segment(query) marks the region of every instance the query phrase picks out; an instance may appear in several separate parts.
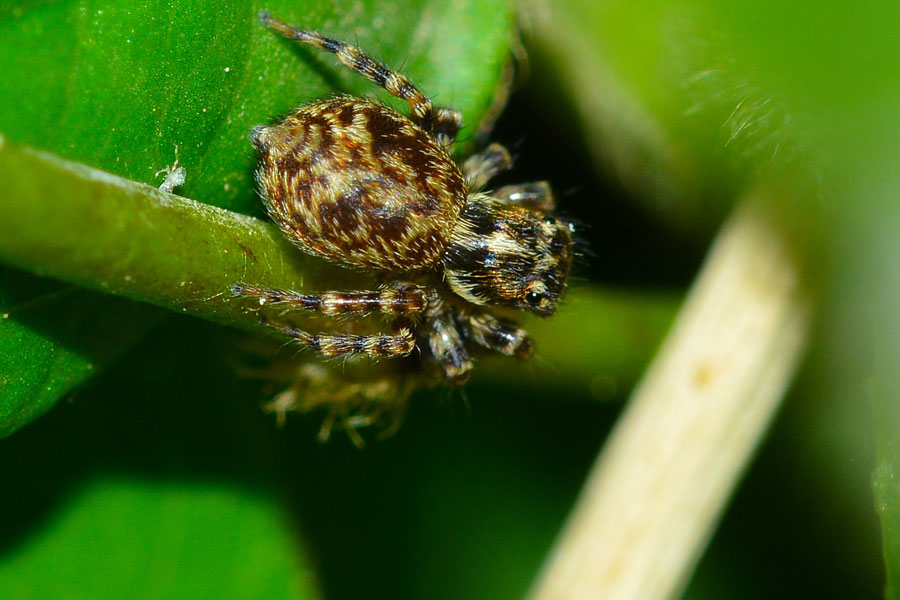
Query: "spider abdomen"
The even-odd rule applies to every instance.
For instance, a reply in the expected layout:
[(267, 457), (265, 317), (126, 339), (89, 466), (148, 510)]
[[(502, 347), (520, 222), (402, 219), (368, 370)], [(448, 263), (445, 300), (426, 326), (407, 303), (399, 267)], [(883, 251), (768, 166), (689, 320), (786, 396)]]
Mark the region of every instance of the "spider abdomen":
[(467, 188), (460, 170), (433, 138), (406, 117), (391, 109), (362, 98), (339, 97), (304, 105), (280, 123), (270, 127), (256, 127), (250, 137), (261, 153), (257, 178), (269, 215), (291, 240), (307, 252), (347, 266), (395, 271), (419, 270), (434, 265), (442, 255), (466, 201)]

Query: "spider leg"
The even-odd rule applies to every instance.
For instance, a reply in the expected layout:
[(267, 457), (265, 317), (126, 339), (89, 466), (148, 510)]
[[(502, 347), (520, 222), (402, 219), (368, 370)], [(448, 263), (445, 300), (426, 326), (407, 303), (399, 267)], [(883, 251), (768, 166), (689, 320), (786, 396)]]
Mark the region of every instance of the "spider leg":
[(462, 384), (467, 380), (473, 367), (473, 362), (468, 355), (463, 338), (450, 310), (443, 309), (431, 315), (426, 322), (426, 327), (428, 331), (428, 343), (434, 357), (441, 365), (447, 378), (457, 384)]
[[(473, 155), (466, 160), (462, 167), (470, 191), (480, 191), (494, 177), (501, 172), (510, 168), (512, 164), (512, 159), (508, 151), (501, 144), (491, 144), (483, 151)], [(507, 204), (518, 206), (531, 210), (542, 212), (552, 212), (555, 208), (555, 199), (548, 183), (542, 181), (504, 186), (490, 193), (491, 197)]]
[(372, 334), (313, 334), (285, 324), (269, 321), (263, 318), (262, 322), (297, 341), (302, 346), (315, 350), (322, 357), (337, 357), (361, 354), (371, 357), (399, 357), (409, 355), (416, 347), (416, 336), (408, 325), (401, 325), (391, 334), (378, 333)]
[(426, 96), (407, 78), (372, 59), (356, 47), (341, 41), (325, 37), (317, 33), (299, 29), (273, 18), (266, 10), (259, 14), (260, 21), (267, 27), (287, 38), (297, 40), (314, 46), (334, 54), (343, 65), (355, 71), (386, 90), (392, 95), (408, 102), (413, 122), (429, 133), (441, 144), (448, 148), (453, 144), (461, 125), (461, 115), (458, 111), (448, 108), (433, 107), (430, 99)]
[(396, 315), (420, 313), (427, 309), (428, 299), (425, 287), (403, 282), (394, 282), (377, 290), (330, 292), (308, 294), (287, 290), (280, 290), (241, 283), (234, 284), (231, 288), (232, 293), (236, 296), (258, 299), (259, 305), (282, 304), (299, 309), (319, 312), (327, 316), (334, 316), (352, 313), (372, 313), (377, 312)]
[[(436, 107), (434, 110), (431, 125), (431, 131), (432, 135), (437, 141), (448, 153), (451, 152), (459, 131), (462, 125), (462, 114), (458, 111), (454, 109), (446, 107)], [(427, 130), (427, 120), (423, 120), (422, 122), (416, 121), (416, 123)]]
[(549, 184), (544, 181), (511, 185), (502, 187), (490, 194), (493, 198), (509, 204), (540, 212), (553, 212), (556, 207), (555, 199)]
[(513, 356), (524, 359), (529, 357), (533, 350), (533, 343), (527, 333), (513, 322), (505, 319), (501, 319), (487, 313), (473, 313), (463, 317), (463, 325), (466, 329), (466, 333), (477, 343), (482, 346), (509, 356)]
[(510, 168), (512, 161), (510, 154), (502, 145), (494, 143), (482, 151), (469, 157), (462, 165), (462, 169), (469, 187), (470, 191), (479, 191), (487, 184), (489, 180), (501, 172)]

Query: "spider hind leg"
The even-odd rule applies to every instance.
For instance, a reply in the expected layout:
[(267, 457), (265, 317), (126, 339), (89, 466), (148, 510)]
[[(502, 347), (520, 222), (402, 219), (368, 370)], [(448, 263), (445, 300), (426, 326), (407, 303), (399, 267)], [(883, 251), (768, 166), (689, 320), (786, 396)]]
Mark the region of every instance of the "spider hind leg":
[(357, 47), (335, 39), (325, 37), (315, 32), (299, 29), (272, 17), (268, 11), (262, 11), (259, 15), (260, 21), (268, 28), (287, 38), (306, 43), (334, 54), (343, 65), (353, 70), (387, 91), (392, 95), (409, 103), (411, 119), (448, 150), (454, 143), (461, 125), (461, 113), (453, 109), (433, 106), (431, 100), (425, 95), (407, 78), (401, 74), (374, 60)]
[[(500, 173), (512, 167), (512, 158), (507, 149), (501, 145), (495, 143), (490, 145), (482, 151), (468, 158), (462, 167), (470, 191), (478, 191), (484, 188), (490, 180)], [(490, 197), (509, 205), (518, 206), (534, 211), (543, 212), (553, 212), (556, 207), (555, 199), (549, 184), (544, 181), (540, 181), (504, 186), (490, 193)]]

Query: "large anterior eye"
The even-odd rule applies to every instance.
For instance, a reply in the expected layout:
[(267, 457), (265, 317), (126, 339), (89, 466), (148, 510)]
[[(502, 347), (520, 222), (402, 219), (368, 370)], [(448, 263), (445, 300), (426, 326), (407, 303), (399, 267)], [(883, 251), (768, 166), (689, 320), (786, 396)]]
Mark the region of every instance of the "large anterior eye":
[(535, 308), (539, 306), (543, 298), (542, 294), (535, 292), (529, 292), (525, 297), (526, 302), (531, 306)]

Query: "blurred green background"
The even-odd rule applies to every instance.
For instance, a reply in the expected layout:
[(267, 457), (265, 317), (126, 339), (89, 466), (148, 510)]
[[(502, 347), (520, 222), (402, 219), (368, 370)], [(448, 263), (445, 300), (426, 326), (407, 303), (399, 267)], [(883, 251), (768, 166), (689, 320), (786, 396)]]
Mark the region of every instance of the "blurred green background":
[[(558, 319), (529, 323), (541, 353), (521, 371), (494, 359), (464, 391), (422, 390), (414, 396), (405, 424), (395, 436), (359, 450), (340, 434), (324, 446), (315, 442), (320, 415), (294, 416), (281, 430), (259, 409), (274, 389), (236, 373), (233, 351), (244, 343), (242, 334), (209, 323), (58, 284), (4, 266), (0, 279), (0, 408), (9, 432), (62, 400), (48, 415), (1, 441), (0, 596), (13, 598), (96, 597), (522, 597), (533, 579), (644, 362), (649, 361), (720, 220), (745, 192), (762, 189), (772, 214), (796, 244), (819, 313), (808, 359), (686, 593), (687, 598), (878, 598), (900, 572), (898, 400), (900, 213), (895, 197), (900, 129), (900, 6), (883, 3), (695, 1), (630, 3), (569, 0), (521, 5), (527, 62), (520, 61), (517, 88), (493, 135), (517, 156), (517, 168), (498, 183), (537, 177), (553, 182), (563, 212), (580, 220), (589, 249)], [(339, 90), (360, 94), (371, 88), (322, 58), (273, 39), (255, 23), (259, 5), (178, 1), (102, 2), (10, 2), (0, 6), (0, 129), (5, 144), (35, 147), (155, 186), (177, 143), (189, 179), (180, 194), (257, 215), (247, 130), (303, 101)], [(451, 5), (426, 1), (266, 3), (277, 16), (348, 38), (409, 75), (439, 103), (458, 106), (473, 125), (487, 113), (513, 37), (511, 4), (473, 0)], [(472, 129), (463, 132), (462, 152), (474, 146)]]

